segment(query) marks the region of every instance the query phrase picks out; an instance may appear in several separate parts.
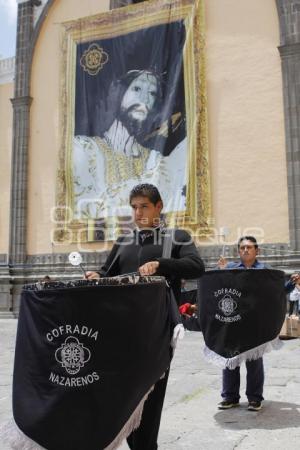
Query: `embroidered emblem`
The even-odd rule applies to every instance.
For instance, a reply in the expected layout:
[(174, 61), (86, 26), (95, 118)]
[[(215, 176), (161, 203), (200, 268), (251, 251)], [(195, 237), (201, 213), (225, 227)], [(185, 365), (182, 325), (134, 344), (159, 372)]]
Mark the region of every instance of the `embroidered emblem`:
[(229, 316), (230, 315), (236, 310), (237, 306), (237, 302), (232, 298), (230, 294), (226, 294), (218, 303), (218, 306), (225, 316)]
[(108, 54), (96, 43), (90, 45), (88, 49), (85, 51), (80, 59), (80, 64), (84, 71), (88, 72), (88, 74), (93, 76), (97, 75), (104, 65), (108, 62), (109, 58)]
[(83, 346), (75, 336), (69, 336), (61, 346), (56, 350), (55, 354), (55, 358), (58, 363), (68, 372), (66, 373), (73, 375), (78, 373), (90, 359), (91, 353), (89, 349)]

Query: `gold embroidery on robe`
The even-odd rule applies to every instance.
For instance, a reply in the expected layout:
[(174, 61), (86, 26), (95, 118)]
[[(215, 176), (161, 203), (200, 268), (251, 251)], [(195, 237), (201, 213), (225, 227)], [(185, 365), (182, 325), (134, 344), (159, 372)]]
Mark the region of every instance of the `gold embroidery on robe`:
[(139, 144), (139, 149), (140, 153), (138, 157), (134, 156), (128, 156), (119, 152), (114, 152), (112, 148), (107, 144), (106, 140), (96, 137), (94, 139), (103, 152), (105, 160), (105, 181), (108, 188), (119, 183), (135, 178), (140, 178), (144, 173), (146, 169), (146, 165), (150, 152), (150, 151)]

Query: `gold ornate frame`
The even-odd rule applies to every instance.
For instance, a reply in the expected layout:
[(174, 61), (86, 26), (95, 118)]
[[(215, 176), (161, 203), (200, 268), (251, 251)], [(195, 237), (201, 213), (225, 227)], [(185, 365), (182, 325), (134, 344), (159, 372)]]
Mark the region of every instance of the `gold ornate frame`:
[[(190, 230), (195, 234), (203, 236), (209, 234), (209, 223), (211, 210), (208, 156), (207, 108), (205, 76), (204, 37), (204, 0), (154, 0), (140, 4), (132, 5), (97, 15), (76, 20), (65, 22), (62, 29), (61, 100), (60, 108), (61, 114), (61, 143), (58, 174), (56, 220), (59, 225), (55, 233), (55, 241), (62, 243), (69, 242), (90, 242), (94, 240), (93, 234), (94, 220), (72, 220), (72, 183), (70, 165), (72, 153), (72, 139), (74, 135), (75, 119), (75, 86), (76, 64), (76, 44), (118, 36), (147, 27), (180, 20), (184, 20), (187, 32), (183, 57), (184, 63), (184, 76), (188, 149), (188, 167), (187, 208), (185, 213), (167, 213), (167, 222), (173, 225), (179, 225)], [(111, 218), (111, 222), (115, 222), (115, 218)]]

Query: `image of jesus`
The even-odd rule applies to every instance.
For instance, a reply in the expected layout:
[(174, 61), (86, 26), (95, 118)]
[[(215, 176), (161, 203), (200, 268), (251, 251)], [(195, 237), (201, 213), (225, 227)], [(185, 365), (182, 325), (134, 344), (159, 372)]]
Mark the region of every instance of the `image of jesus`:
[(185, 190), (187, 175), (187, 141), (186, 136), (166, 157), (159, 151), (145, 146), (146, 138), (152, 132), (156, 117), (163, 106), (162, 93), (162, 83), (160, 78), (154, 71), (146, 70), (130, 70), (124, 76), (113, 82), (107, 99), (108, 107), (115, 109), (115, 115), (102, 136), (88, 136), (76, 135), (73, 142), (72, 167), (73, 201), (74, 219), (95, 219), (113, 216), (126, 216), (130, 214), (128, 207), (128, 194), (134, 185), (144, 182), (154, 184), (164, 196), (165, 212), (184, 211), (186, 199)]

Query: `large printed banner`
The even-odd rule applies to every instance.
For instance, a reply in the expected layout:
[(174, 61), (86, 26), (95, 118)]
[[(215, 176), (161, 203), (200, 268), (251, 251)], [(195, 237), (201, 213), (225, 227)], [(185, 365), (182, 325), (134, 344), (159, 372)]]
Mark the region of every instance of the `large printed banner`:
[(63, 81), (61, 112), (62, 116), (62, 143), (58, 198), (62, 222), (69, 223), (57, 232), (58, 240), (70, 239), (70, 232), (74, 241), (110, 239), (109, 223), (115, 227), (117, 221), (127, 223), (131, 213), (128, 203), (129, 192), (135, 184), (147, 182), (156, 185), (161, 193), (167, 220), (181, 220), (181, 225), (198, 225), (205, 229), (209, 214), (205, 94), (203, 55), (203, 44), (202, 1), (182, 0), (178, 1), (158, 0), (125, 7), (102, 14), (73, 21), (64, 24), (62, 69)]

